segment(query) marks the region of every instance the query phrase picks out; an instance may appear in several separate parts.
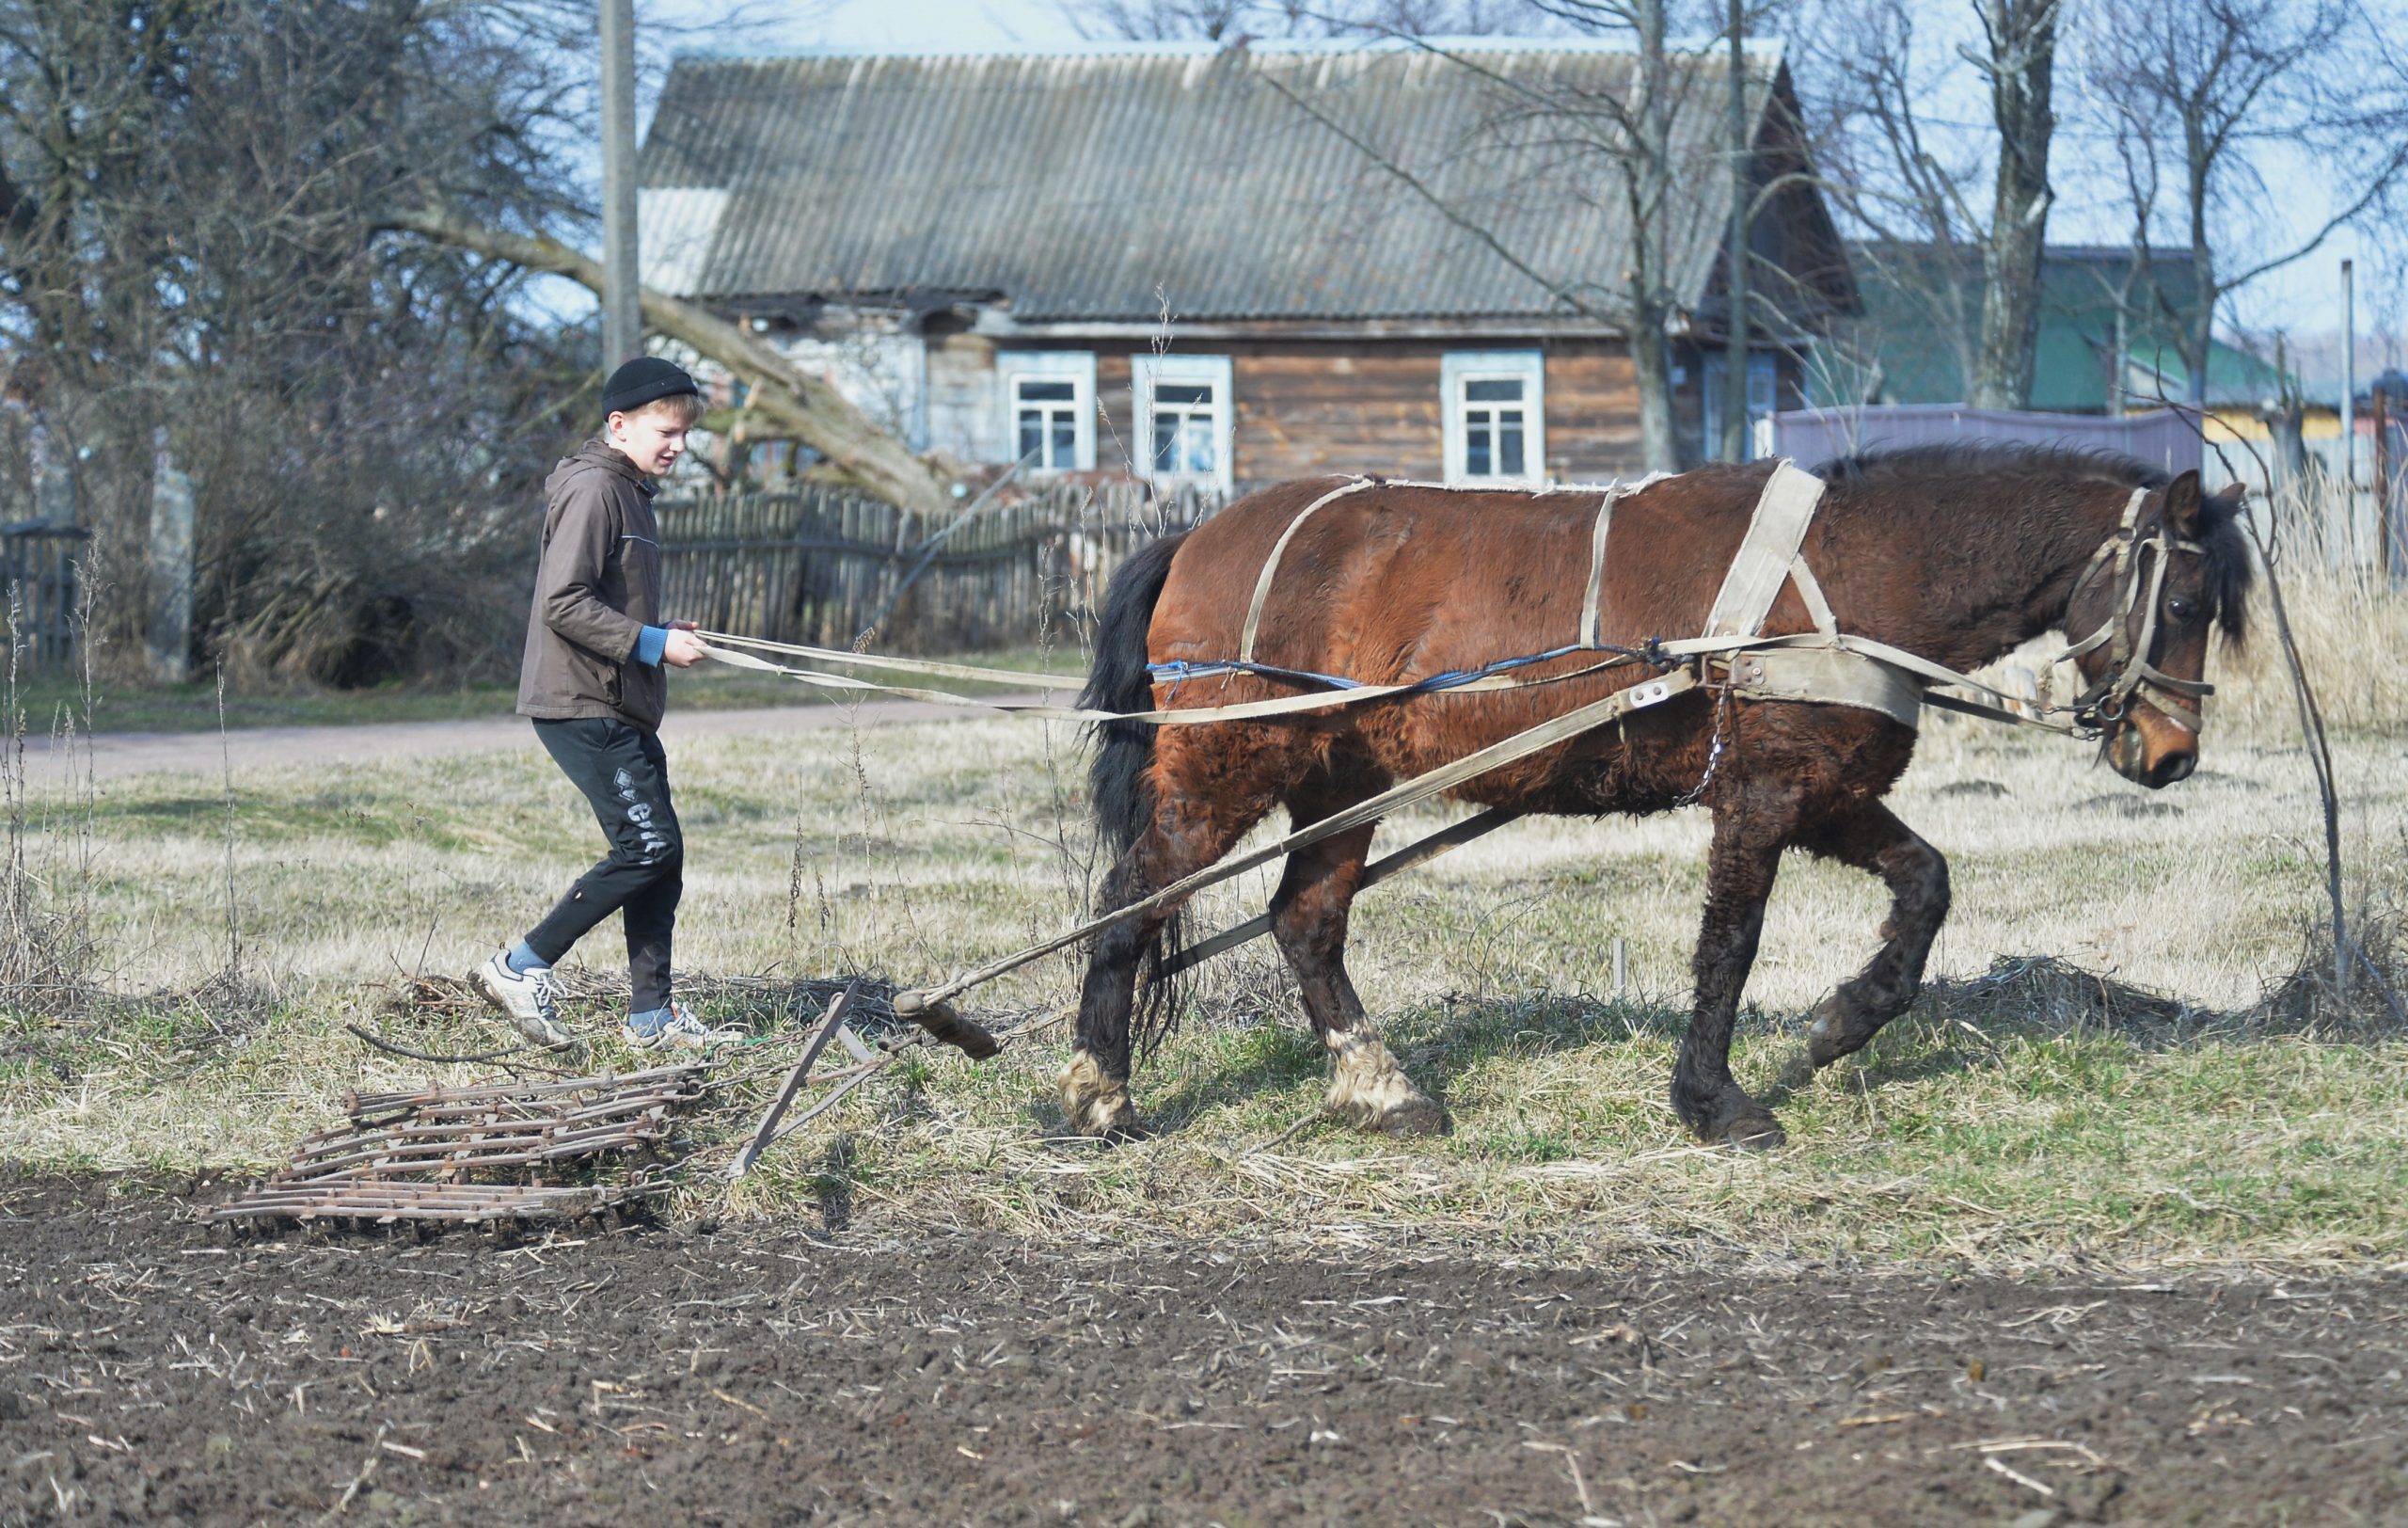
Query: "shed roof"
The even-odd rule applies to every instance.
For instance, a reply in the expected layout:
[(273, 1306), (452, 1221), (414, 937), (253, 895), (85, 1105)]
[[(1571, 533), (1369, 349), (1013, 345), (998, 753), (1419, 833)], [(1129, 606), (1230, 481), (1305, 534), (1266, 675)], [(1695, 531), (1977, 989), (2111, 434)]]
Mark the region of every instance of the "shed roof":
[[(1629, 260), (1628, 216), (1583, 111), (1631, 91), (1637, 59), (1625, 49), (1586, 42), (1489, 40), (1410, 47), (1387, 45), (1134, 45), (1024, 55), (810, 53), (784, 57), (681, 56), (673, 63), (641, 158), (647, 277), (690, 296), (739, 305), (747, 299), (1003, 300), (1021, 322), (1149, 321), (1167, 308), (1186, 321), (1567, 315), (1572, 307), (1486, 244), (1469, 223), (1561, 286), (1591, 286), (1608, 304)], [(1727, 64), (1720, 54), (1683, 58), (1675, 72), (1674, 157), (1697, 184), (1719, 158)], [(1674, 199), (1671, 270), (1677, 301), (1694, 309), (1716, 279), (1723, 199), (1719, 193)], [(1752, 119), (1761, 124), (1781, 69), (1777, 50), (1750, 54)], [(1318, 112), (1424, 182), (1444, 211), (1314, 115)]]

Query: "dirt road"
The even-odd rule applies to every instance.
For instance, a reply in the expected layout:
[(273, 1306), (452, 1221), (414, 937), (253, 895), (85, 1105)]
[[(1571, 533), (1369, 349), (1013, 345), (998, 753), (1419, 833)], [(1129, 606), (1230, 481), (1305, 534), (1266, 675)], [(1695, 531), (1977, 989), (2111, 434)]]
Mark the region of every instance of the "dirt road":
[[(28, 772), (37, 781), (72, 771), (80, 778), (88, 745), (91, 770), (102, 780), (161, 772), (217, 773), (230, 767), (238, 774), (258, 768), (331, 765), (490, 751), (534, 750), (537, 746), (527, 720), (511, 716), (485, 720), (239, 728), (223, 735), (208, 732), (103, 734), (55, 756), (46, 739), (27, 739)], [(773, 734), (840, 727), (950, 719), (990, 713), (924, 702), (893, 700), (849, 707), (832, 705), (673, 711), (662, 727), (662, 738), (673, 748), (680, 739)]]
[(2397, 1281), (2223, 1284), (2204, 1277), (2021, 1284), (1814, 1269), (1774, 1279), (1657, 1263), (1602, 1272), (1411, 1256), (1263, 1256), (1230, 1243), (1123, 1249), (925, 1234), (895, 1238), (785, 1228), (590, 1229), (509, 1246), (474, 1234), (232, 1241), (197, 1227), (172, 1201), (100, 1210), (96, 1187), (13, 1185), (0, 1194), (0, 1521), (825, 1522), (1161, 1524), (1277, 1522), (1929, 1524), (2398, 1522), (2408, 1510), (2407, 1286)]

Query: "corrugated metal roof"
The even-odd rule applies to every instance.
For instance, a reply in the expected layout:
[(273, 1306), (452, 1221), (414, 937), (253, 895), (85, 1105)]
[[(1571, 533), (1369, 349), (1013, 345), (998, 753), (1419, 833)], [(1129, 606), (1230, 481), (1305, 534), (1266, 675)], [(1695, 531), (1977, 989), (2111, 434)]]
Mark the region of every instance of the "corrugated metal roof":
[[(1561, 284), (1618, 291), (1629, 259), (1626, 213), (1582, 103), (1628, 95), (1637, 63), (1630, 52), (1590, 43), (1465, 43), (1472, 63), (1420, 48), (1331, 46), (1226, 50), (1162, 45), (1036, 55), (814, 55), (769, 58), (681, 57), (673, 63), (641, 159), (645, 188), (726, 191), (705, 254), (678, 261), (681, 283), (706, 300), (998, 293), (1021, 321), (1150, 321), (1164, 302), (1182, 320), (1563, 315), (1565, 304), (1312, 115), (1326, 116), (1421, 180), (1448, 208)], [(1680, 62), (1673, 123), (1677, 182), (1696, 190), (1672, 207), (1674, 292), (1693, 307), (1710, 282), (1726, 207), (1718, 165), (1726, 65), (1720, 54)], [(1779, 64), (1776, 54), (1751, 54), (1751, 95), (1760, 113)]]

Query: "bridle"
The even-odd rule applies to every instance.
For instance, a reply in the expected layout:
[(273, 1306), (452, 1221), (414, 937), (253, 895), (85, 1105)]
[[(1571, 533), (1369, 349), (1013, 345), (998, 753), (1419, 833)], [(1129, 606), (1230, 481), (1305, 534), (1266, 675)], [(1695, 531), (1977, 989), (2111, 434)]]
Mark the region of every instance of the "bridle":
[[(2205, 556), (2203, 545), (2170, 535), (2162, 514), (2142, 535), (2138, 524), (2139, 510), (2150, 489), (2135, 488), (2117, 527), (2092, 556), (2067, 597), (2069, 611), (2101, 569), (2111, 566), (2122, 586), (2114, 611), (2097, 629), (2061, 652), (2055, 661), (2068, 661), (2108, 645), (2110, 669), (2076, 699), (2070, 708), (2077, 724), (2102, 730), (2123, 720), (2136, 692), (2195, 736), (2203, 729), (2203, 699), (2215, 692), (2211, 684), (2175, 678), (2152, 665), (2162, 592), (2170, 556), (2176, 552)], [(2131, 617), (2137, 602), (2145, 607), (2138, 639), (2132, 637)], [(2144, 572), (2142, 552), (2153, 552)]]

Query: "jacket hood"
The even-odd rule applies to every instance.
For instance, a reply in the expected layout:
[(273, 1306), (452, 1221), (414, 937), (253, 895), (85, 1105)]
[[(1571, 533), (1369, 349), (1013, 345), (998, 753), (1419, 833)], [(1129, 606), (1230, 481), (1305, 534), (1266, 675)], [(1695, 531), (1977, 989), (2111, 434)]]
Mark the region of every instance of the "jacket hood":
[(594, 468), (613, 472), (640, 487), (648, 490), (652, 487), (651, 482), (630, 458), (597, 435), (585, 440), (558, 463), (555, 472), (563, 472), (575, 468)]

